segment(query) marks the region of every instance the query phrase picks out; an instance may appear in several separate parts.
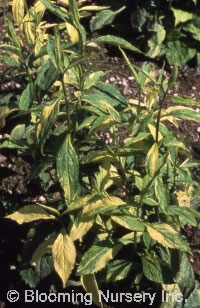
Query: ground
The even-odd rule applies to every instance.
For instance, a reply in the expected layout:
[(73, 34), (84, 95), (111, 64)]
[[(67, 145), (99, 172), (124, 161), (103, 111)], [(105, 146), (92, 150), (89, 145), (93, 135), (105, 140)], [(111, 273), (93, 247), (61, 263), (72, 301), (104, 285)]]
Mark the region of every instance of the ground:
[[(6, 206), (9, 212), (9, 207), (15, 207), (33, 200), (44, 202), (45, 197), (41, 187), (34, 182), (27, 188), (24, 184), (24, 179), (30, 167), (28, 162), (22, 161), (13, 156), (11, 152), (0, 151), (0, 215), (3, 216)], [(25, 286), (21, 281), (17, 268), (27, 230), (26, 226), (17, 226), (14, 222), (5, 220), (1, 216), (0, 221), (1, 234), (0, 251), (0, 272), (1, 276), (0, 287), (0, 308), (6, 308), (11, 306), (5, 301), (5, 292), (10, 289), (16, 289), (22, 291)], [(100, 69), (108, 71), (104, 79), (107, 82), (116, 85), (121, 90), (123, 94), (129, 98), (135, 98), (137, 95), (137, 87), (132, 76), (121, 58), (113, 54), (107, 53), (101, 60)], [(196, 112), (200, 112), (200, 67), (191, 67), (187, 65), (180, 71), (178, 81), (179, 87), (174, 95), (185, 95), (197, 100)], [(179, 134), (187, 140), (188, 145), (196, 156), (200, 158), (200, 125), (190, 122), (183, 121), (180, 126)], [(194, 250), (193, 255), (190, 259), (192, 265), (197, 279), (200, 280), (200, 255), (196, 248), (200, 243), (200, 229), (187, 226), (184, 231), (188, 238), (191, 246)], [(20, 90), (21, 85), (16, 80), (14, 75), (13, 81), (8, 83), (5, 79), (5, 72), (8, 68), (2, 63), (0, 63), (0, 75), (2, 81), (0, 85), (0, 97), (11, 89), (16, 92)], [(0, 143), (7, 138), (12, 127), (12, 119), (6, 128), (2, 128), (0, 132)], [(194, 178), (200, 180), (200, 174), (199, 169), (194, 169)], [(57, 198), (58, 193), (54, 187), (53, 197)], [(127, 134), (124, 128), (121, 138)], [(156, 66), (157, 71), (159, 75), (159, 67)], [(2, 18), (0, 18), (0, 25), (2, 25)], [(166, 76), (170, 73), (166, 71)]]

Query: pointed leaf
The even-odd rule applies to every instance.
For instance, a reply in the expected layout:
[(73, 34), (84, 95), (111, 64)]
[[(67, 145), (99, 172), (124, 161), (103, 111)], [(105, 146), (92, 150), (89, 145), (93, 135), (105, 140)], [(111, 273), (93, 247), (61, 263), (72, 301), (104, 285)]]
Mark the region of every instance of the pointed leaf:
[(84, 254), (80, 263), (77, 270), (77, 274), (80, 275), (84, 275), (91, 274), (97, 272), (106, 266), (109, 261), (113, 259), (122, 247), (122, 243), (114, 246), (110, 244), (106, 243), (101, 243), (98, 245), (94, 245)]
[(71, 138), (69, 134), (68, 134), (58, 152), (56, 160), (57, 172), (59, 181), (64, 191), (64, 196), (70, 201), (68, 202), (73, 201), (78, 194), (79, 184), (79, 161), (76, 153), (71, 142)]
[(76, 250), (72, 240), (71, 239), (65, 232), (64, 229), (63, 229), (55, 241), (52, 249), (52, 253), (54, 262), (54, 266), (56, 271), (60, 277), (63, 283), (63, 287), (66, 287), (66, 284), (69, 277), (74, 267), (76, 256)]
[(111, 216), (111, 219), (118, 224), (130, 230), (138, 231), (143, 232), (145, 228), (144, 225), (140, 219), (132, 216), (124, 215), (116, 216), (112, 215), (114, 216)]
[(81, 278), (80, 279), (83, 287), (87, 293), (91, 293), (92, 295), (92, 300), (98, 307), (103, 308), (103, 306), (102, 302), (98, 301), (100, 300), (99, 295), (99, 290), (96, 279), (94, 274), (89, 274), (87, 275), (81, 276)]
[(31, 259), (31, 264), (35, 263), (42, 257), (46, 254), (51, 252), (52, 246), (53, 248), (53, 244), (55, 241), (55, 236), (50, 236), (49, 238), (45, 240), (41, 243), (38, 246), (34, 252)]
[(51, 219), (55, 219), (55, 216), (50, 214), (38, 205), (27, 205), (21, 208), (17, 211), (5, 217), (11, 219), (15, 221), (19, 224), (28, 223), (36, 220)]

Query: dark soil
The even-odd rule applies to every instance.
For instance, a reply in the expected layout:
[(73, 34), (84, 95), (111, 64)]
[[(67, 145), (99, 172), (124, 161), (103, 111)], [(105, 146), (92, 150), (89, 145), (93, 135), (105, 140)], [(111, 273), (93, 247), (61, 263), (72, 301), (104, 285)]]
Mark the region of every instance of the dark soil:
[[(30, 289), (22, 281), (18, 271), (20, 256), (22, 251), (28, 228), (27, 226), (19, 226), (13, 222), (1, 218), (6, 214), (11, 212), (20, 206), (28, 203), (31, 201), (45, 201), (46, 197), (44, 187), (38, 182), (34, 182), (28, 186), (24, 185), (24, 180), (31, 167), (28, 162), (20, 160), (16, 157), (14, 152), (10, 151), (9, 152), (1, 150), (0, 155), (0, 230), (1, 237), (0, 242), (0, 273), (1, 277), (0, 284), (0, 308), (17, 307), (24, 307), (23, 303), (16, 304), (9, 304), (6, 298), (6, 292), (11, 289), (17, 289), (22, 295), (24, 289)], [(106, 55), (101, 61), (100, 69), (109, 71), (104, 79), (108, 83), (113, 84), (120, 88), (123, 94), (129, 98), (134, 98), (138, 95), (138, 90), (133, 78), (124, 64), (122, 59), (113, 55)], [(200, 102), (200, 67), (192, 67), (186, 66), (180, 71), (179, 80), (179, 89), (172, 95), (186, 95)], [(190, 122), (183, 121), (180, 126), (178, 133), (186, 139), (189, 146), (197, 158), (200, 158), (200, 125)], [(200, 229), (187, 226), (184, 231), (187, 236), (194, 254), (190, 259), (192, 265), (197, 279), (200, 281), (200, 254), (195, 247), (200, 246)], [(0, 96), (11, 91), (18, 94), (23, 86), (17, 79), (14, 71), (13, 82), (6, 82), (6, 75), (7, 67), (2, 63), (0, 63), (0, 75), (1, 79), (0, 90)], [(2, 142), (8, 137), (13, 125), (12, 119), (8, 120), (6, 124), (0, 132), (0, 142)], [(52, 197), (55, 199), (59, 197), (59, 193), (56, 187), (51, 187)], [(200, 180), (200, 175), (199, 169), (194, 169), (194, 175), (195, 179)], [(121, 139), (125, 138), (127, 133), (125, 128), (121, 130)], [(2, 18), (0, 18), (0, 26), (3, 26)], [(200, 112), (200, 107), (197, 107), (195, 111)], [(166, 76), (170, 73), (166, 72)], [(42, 304), (43, 308), (46, 305)], [(159, 74), (158, 66), (157, 70)]]

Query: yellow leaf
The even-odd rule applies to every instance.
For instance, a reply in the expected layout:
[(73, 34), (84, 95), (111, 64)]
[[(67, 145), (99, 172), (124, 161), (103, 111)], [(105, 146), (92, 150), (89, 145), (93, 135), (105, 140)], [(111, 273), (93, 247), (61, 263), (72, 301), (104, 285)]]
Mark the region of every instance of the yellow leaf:
[[(153, 136), (154, 140), (156, 140), (156, 129), (152, 124), (148, 124), (148, 127), (150, 131), (152, 136)], [(159, 131), (158, 133), (158, 142), (163, 139), (163, 137), (161, 133)]]
[(68, 33), (70, 37), (70, 41), (72, 42), (76, 42), (79, 41), (79, 34), (77, 30), (74, 26), (69, 23), (66, 22), (66, 24), (65, 22)]
[(83, 210), (83, 214), (85, 214), (95, 210), (99, 208), (105, 207), (116, 206), (121, 206), (126, 205), (126, 202), (125, 202), (119, 198), (114, 196), (109, 196), (96, 201), (97, 202), (92, 202), (92, 203), (85, 206)]
[(82, 275), (80, 279), (83, 287), (87, 293), (91, 293), (92, 295), (92, 299), (93, 303), (95, 303), (98, 307), (103, 308), (103, 306), (102, 302), (99, 302), (99, 290), (96, 279), (94, 274), (90, 274), (86, 275)]
[(45, 219), (55, 219), (55, 216), (50, 214), (44, 210), (44, 209), (37, 205), (28, 205), (24, 207), (23, 207), (17, 211), (5, 217), (15, 221), (19, 224), (28, 223), (36, 220)]
[(174, 236), (172, 235), (176, 235), (177, 233), (170, 225), (166, 224), (163, 223), (156, 226), (156, 228), (153, 227), (149, 225), (147, 225), (147, 231), (148, 231), (150, 236), (156, 241), (163, 245), (165, 247), (172, 248), (176, 248), (175, 242), (173, 245), (172, 241), (168, 240), (167, 236), (168, 234)]
[(177, 198), (178, 200), (179, 206), (189, 206), (191, 201), (191, 196), (188, 196), (187, 192), (183, 191), (179, 191), (175, 194), (177, 194)]
[(12, 12), (14, 20), (18, 26), (20, 26), (22, 21), (24, 17), (25, 5), (25, 0), (13, 0), (12, 8)]
[(63, 283), (63, 287), (66, 287), (66, 284), (69, 277), (74, 267), (76, 256), (76, 250), (73, 241), (65, 232), (63, 228), (61, 232), (55, 241), (52, 249), (52, 253), (54, 262), (54, 266), (56, 271), (61, 279)]
[(158, 164), (158, 160), (159, 156), (158, 147), (157, 143), (154, 143), (151, 148), (147, 154), (146, 161), (146, 166), (148, 171), (150, 175), (150, 176), (154, 176), (155, 173), (157, 169)]
[(89, 217), (87, 218), (86, 218), (82, 221), (79, 224), (77, 228), (75, 225), (76, 224), (73, 224), (69, 235), (72, 240), (72, 241), (76, 241), (77, 239), (81, 239), (90, 229), (93, 225), (94, 223), (94, 219), (90, 217)]
[(175, 22), (175, 26), (176, 26), (180, 23), (182, 23), (187, 22), (187, 21), (192, 19), (193, 18), (193, 14), (186, 11), (185, 11), (178, 9), (172, 8), (173, 14), (174, 12)]

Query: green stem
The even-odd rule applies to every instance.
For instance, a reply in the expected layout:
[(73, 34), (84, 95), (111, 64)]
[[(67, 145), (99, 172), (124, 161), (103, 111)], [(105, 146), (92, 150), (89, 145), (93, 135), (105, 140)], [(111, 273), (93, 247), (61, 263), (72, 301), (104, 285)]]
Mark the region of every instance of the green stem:
[(63, 90), (65, 100), (66, 108), (67, 117), (68, 127), (68, 131), (70, 135), (71, 132), (71, 128), (70, 117), (69, 106), (68, 102), (67, 93), (65, 86), (64, 79), (64, 74), (61, 79), (61, 82)]
[(158, 139), (159, 129), (160, 123), (161, 113), (164, 101), (165, 101), (166, 97), (168, 91), (164, 92), (163, 96), (160, 102), (160, 108), (158, 112), (157, 120), (156, 125), (156, 143), (158, 143)]

